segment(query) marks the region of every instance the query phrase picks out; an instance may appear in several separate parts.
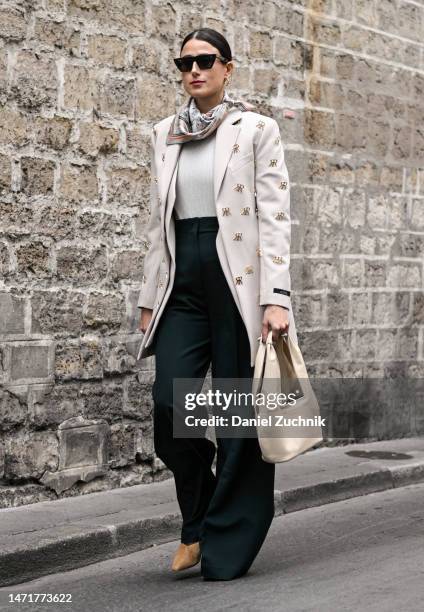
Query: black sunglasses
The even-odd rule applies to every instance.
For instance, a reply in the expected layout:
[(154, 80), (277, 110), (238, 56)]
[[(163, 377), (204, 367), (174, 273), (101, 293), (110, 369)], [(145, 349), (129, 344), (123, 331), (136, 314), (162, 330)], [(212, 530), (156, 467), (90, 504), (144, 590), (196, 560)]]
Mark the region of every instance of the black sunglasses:
[(178, 69), (182, 72), (187, 72), (191, 71), (195, 60), (200, 70), (208, 69), (212, 68), (216, 58), (220, 60), (224, 63), (231, 61), (214, 53), (212, 54), (201, 54), (197, 56), (187, 56), (176, 58), (174, 58), (174, 62)]

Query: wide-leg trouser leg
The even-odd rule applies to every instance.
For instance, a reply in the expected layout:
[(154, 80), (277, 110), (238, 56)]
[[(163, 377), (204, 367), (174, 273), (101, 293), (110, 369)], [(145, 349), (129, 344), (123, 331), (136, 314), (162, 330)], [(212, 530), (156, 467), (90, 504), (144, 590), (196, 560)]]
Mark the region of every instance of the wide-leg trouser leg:
[[(210, 364), (211, 354), (211, 345), (209, 319), (201, 281), (202, 273), (196, 236), (197, 226), (181, 221), (176, 221), (176, 272), (172, 291), (158, 325), (155, 336), (155, 351), (156, 375), (152, 391), (154, 403), (154, 444), (156, 454), (174, 474), (177, 498), (183, 519), (181, 534), (181, 542), (188, 544), (199, 541), (201, 524), (214, 490), (216, 478), (211, 468), (216, 450), (214, 443), (206, 438), (179, 438), (173, 436), (173, 412), (174, 408), (173, 378), (190, 378), (204, 380)], [(200, 392), (201, 386), (192, 392)]]
[[(241, 437), (233, 438), (221, 437), (217, 432), (217, 466), (216, 470), (217, 484), (202, 525), (201, 536), (201, 571), (204, 579), (231, 579), (246, 573), (261, 548), (274, 516), (274, 495), (275, 465), (263, 461), (257, 438)], [(246, 329), (219, 262), (214, 237), (209, 233), (202, 241), (203, 261), (208, 261), (207, 271), (208, 283), (205, 289), (211, 324), (211, 341), (212, 379), (252, 379), (254, 370), (250, 363), (250, 345)], [(240, 390), (251, 391), (250, 384), (242, 384)]]
[(212, 362), (212, 378), (251, 378), (254, 372), (250, 362), (250, 347), (246, 329), (221, 268), (216, 248), (217, 219), (213, 217), (176, 220), (176, 275), (173, 289), (156, 331), (156, 377), (153, 389), (155, 429), (155, 451), (174, 473), (178, 499), (183, 517), (182, 542), (200, 541), (202, 555), (201, 572), (205, 580), (230, 580), (246, 573), (260, 550), (274, 516), (274, 487), (275, 465), (263, 462), (257, 438), (228, 438), (217, 436), (217, 467), (215, 476), (211, 469), (215, 447), (209, 440), (196, 438), (184, 439), (173, 437), (172, 420), (172, 382), (174, 377), (195, 378), (203, 380)]

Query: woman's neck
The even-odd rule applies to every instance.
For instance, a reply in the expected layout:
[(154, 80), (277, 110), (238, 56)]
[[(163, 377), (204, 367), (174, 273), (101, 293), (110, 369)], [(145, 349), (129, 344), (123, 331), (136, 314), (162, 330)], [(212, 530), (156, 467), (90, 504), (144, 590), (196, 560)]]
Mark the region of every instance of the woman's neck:
[(204, 98), (194, 98), (197, 106), (200, 112), (204, 114), (222, 102), (223, 98), (223, 92), (219, 92), (212, 97)]

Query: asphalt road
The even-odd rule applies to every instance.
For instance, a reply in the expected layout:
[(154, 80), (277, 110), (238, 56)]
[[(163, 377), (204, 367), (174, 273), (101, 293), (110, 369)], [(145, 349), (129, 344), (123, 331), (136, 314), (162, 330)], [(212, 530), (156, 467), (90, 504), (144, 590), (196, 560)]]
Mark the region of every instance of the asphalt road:
[[(106, 561), (76, 570), (44, 577), (24, 584), (0, 589), (0, 611), (61, 610), (85, 612), (196, 611), (240, 610), (245, 611), (330, 612), (421, 612), (424, 608), (424, 483), (316, 507), (275, 518), (263, 548), (246, 576), (233, 581), (205, 582), (200, 575), (199, 566), (177, 574), (172, 574), (169, 568), (177, 542), (172, 542), (123, 557)], [(70, 593), (72, 602), (42, 604), (10, 602), (8, 596), (13, 593)]]

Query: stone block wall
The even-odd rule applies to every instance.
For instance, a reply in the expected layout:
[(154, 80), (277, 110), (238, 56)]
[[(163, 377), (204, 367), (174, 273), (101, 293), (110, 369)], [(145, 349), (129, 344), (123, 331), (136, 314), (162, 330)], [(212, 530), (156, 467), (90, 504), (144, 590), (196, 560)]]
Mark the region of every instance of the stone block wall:
[[(402, 0), (305, 0), (291, 1), (211, 0), (207, 3), (128, 0), (8, 0), (0, 5), (0, 507), (161, 479), (170, 475), (153, 453), (151, 384), (154, 376), (153, 358), (136, 363), (139, 342), (137, 301), (144, 253), (143, 234), (149, 207), (149, 136), (152, 123), (174, 112), (186, 97), (172, 60), (185, 34), (199, 26), (215, 27), (229, 38), (236, 64), (229, 92), (257, 103), (259, 111), (275, 118), (280, 124), (292, 186), (292, 266), (293, 306), (301, 345), (311, 376), (423, 378), (424, 368), (424, 256), (424, 104), (423, 1)], [(382, 435), (415, 433), (390, 421)]]

